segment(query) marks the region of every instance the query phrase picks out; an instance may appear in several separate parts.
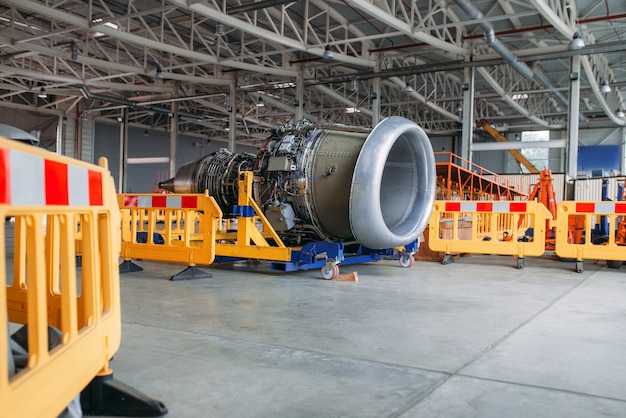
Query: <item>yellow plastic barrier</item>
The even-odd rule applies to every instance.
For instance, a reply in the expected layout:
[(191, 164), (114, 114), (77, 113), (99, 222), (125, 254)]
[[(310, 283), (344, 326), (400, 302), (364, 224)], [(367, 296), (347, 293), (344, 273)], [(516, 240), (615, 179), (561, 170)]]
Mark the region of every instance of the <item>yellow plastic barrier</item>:
[(555, 250), (558, 256), (564, 258), (572, 258), (576, 260), (576, 272), (583, 272), (583, 259), (596, 259), (622, 261), (626, 261), (626, 245), (616, 242), (616, 234), (608, 234), (608, 240), (594, 243), (591, 238), (594, 226), (601, 216), (606, 216), (609, 223), (608, 231), (616, 231), (621, 217), (626, 216), (626, 202), (585, 202), (563, 201), (557, 207), (556, 232), (556, 241)]
[[(0, 417), (56, 417), (98, 374), (109, 375), (108, 361), (119, 348), (121, 332), (119, 281), (117, 266), (120, 245), (119, 214), (113, 181), (106, 167), (98, 167), (5, 139), (0, 139), (0, 253), (0, 271), (7, 274), (5, 286), (0, 286)], [(27, 324), (28, 352), (26, 367), (20, 370), (16, 369), (7, 336), (18, 324)], [(76, 227), (79, 221), (81, 226), (83, 261), (81, 270), (75, 267)], [(49, 349), (49, 326), (60, 330), (61, 340), (56, 347)]]
[(141, 268), (130, 263), (130, 259), (144, 259), (186, 263), (188, 267), (182, 272), (172, 277), (171, 280), (194, 279), (212, 276), (197, 268), (196, 264), (211, 264), (215, 257), (216, 232), (221, 221), (222, 212), (212, 196), (197, 194), (179, 194), (175, 195), (159, 194), (118, 194), (118, 200), (121, 210), (122, 224), (121, 255), (125, 261), (120, 268), (122, 272), (140, 270)]
[[(505, 201), (435, 201), (434, 207), (429, 223), (429, 246), (431, 250), (445, 253), (443, 264), (451, 262), (451, 255), (457, 253), (474, 253), (508, 255), (517, 256), (517, 268), (524, 268), (524, 256), (539, 256), (545, 252), (545, 237), (546, 221), (553, 218), (543, 204), (535, 202)], [(526, 235), (530, 227), (533, 231), (532, 237)]]

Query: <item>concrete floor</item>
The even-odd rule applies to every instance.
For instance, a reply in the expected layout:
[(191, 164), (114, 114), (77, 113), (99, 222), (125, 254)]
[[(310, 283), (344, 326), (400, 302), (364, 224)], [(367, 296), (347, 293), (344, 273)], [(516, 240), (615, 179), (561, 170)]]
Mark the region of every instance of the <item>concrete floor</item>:
[(271, 272), (267, 263), (245, 262), (209, 268), (214, 278), (174, 283), (167, 279), (185, 266), (141, 261), (145, 271), (121, 275), (123, 332), (122, 345), (111, 364), (116, 378), (165, 403), (173, 417), (626, 417), (626, 265), (615, 271), (586, 261), (584, 273), (573, 273), (574, 264), (554, 261), (549, 258), (527, 258), (524, 270), (517, 270), (511, 257), (474, 255), (445, 266), (432, 262), (416, 262), (411, 269), (402, 269), (395, 260), (341, 267), (341, 274), (358, 271), (359, 282), (321, 281), (318, 270), (289, 273)]

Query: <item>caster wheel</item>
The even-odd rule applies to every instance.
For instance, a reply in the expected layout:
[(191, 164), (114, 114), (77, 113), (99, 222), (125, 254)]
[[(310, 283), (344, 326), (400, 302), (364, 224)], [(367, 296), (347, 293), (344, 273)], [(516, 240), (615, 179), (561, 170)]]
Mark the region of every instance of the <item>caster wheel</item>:
[(320, 270), (322, 278), (325, 280), (331, 280), (337, 278), (339, 274), (339, 266), (337, 265), (328, 266), (324, 265)]
[(402, 268), (409, 268), (413, 265), (415, 260), (413, 256), (409, 254), (402, 254), (400, 257), (399, 262)]

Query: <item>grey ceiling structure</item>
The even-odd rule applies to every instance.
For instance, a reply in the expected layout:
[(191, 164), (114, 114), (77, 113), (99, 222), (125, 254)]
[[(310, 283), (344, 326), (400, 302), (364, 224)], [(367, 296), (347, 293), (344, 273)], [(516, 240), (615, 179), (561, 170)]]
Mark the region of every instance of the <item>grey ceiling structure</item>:
[[(130, 124), (168, 130), (176, 117), (178, 129), (195, 136), (228, 139), (227, 126), (236, 125), (236, 140), (244, 144), (259, 146), (273, 127), (301, 118), (366, 127), (387, 116), (403, 116), (419, 123), (430, 134), (460, 132), (463, 122), (485, 119), (504, 129), (567, 129), (571, 78), (579, 77), (580, 127), (626, 125), (615, 111), (626, 108), (622, 91), (626, 88), (626, 2), (622, 0), (307, 0), (296, 1), (168, 0), (89, 1), (73, 0), (0, 0), (0, 106), (20, 108), (67, 117), (116, 120), (126, 114)], [(573, 50), (569, 46), (576, 32), (580, 32), (586, 47)], [(472, 107), (463, 106), (469, 80), (473, 89)], [(571, 57), (580, 56), (580, 73), (572, 74)], [(463, 118), (461, 109), (472, 109), (472, 118)], [(608, 81), (611, 92), (601, 92), (602, 81)]]

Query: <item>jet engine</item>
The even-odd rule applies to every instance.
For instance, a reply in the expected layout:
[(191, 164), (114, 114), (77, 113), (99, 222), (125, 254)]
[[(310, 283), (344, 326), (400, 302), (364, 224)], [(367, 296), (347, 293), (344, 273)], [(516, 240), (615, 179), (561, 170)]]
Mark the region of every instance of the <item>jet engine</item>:
[(430, 142), (424, 131), (416, 123), (400, 117), (389, 117), (370, 130), (340, 125), (314, 125), (305, 121), (281, 126), (267, 139), (257, 155), (240, 153), (236, 154), (223, 150), (182, 166), (173, 178), (161, 183), (160, 187), (176, 193), (202, 193), (206, 190), (215, 198), (225, 214), (231, 213), (233, 206), (237, 204), (237, 172), (253, 170), (255, 174), (254, 197), (273, 227), (287, 245), (298, 245), (316, 240), (354, 242), (373, 249), (391, 248), (408, 244), (416, 240), (425, 228), (432, 210), (436, 189), (435, 160)]

